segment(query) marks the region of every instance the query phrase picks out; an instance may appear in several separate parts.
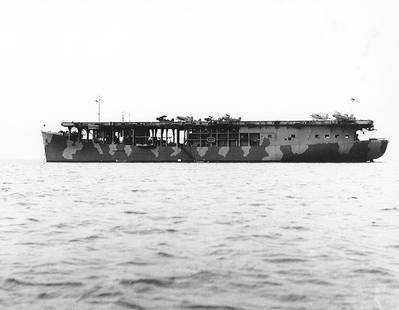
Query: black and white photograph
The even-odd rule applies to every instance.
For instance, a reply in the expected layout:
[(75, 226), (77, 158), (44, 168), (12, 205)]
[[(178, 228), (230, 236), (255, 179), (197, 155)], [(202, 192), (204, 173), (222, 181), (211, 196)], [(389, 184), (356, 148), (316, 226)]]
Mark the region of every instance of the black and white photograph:
[(399, 310), (399, 1), (387, 0), (0, 0), (0, 130), (3, 142), (0, 148), (0, 310), (182, 309), (195, 310)]

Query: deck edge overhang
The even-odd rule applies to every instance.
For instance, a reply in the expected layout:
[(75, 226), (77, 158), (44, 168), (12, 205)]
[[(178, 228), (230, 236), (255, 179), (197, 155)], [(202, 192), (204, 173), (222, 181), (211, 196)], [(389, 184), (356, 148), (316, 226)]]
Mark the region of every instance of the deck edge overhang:
[(296, 121), (240, 121), (224, 122), (216, 121), (208, 122), (204, 121), (184, 122), (73, 122), (63, 122), (60, 124), (64, 127), (86, 128), (90, 130), (95, 130), (108, 127), (140, 127), (163, 128), (188, 128), (198, 126), (222, 126), (253, 127), (279, 126), (296, 127), (298, 128), (312, 126), (310, 127), (318, 126), (341, 127), (351, 127), (357, 130), (364, 129), (373, 130), (374, 125), (372, 120), (339, 121), (337, 120), (300, 120)]

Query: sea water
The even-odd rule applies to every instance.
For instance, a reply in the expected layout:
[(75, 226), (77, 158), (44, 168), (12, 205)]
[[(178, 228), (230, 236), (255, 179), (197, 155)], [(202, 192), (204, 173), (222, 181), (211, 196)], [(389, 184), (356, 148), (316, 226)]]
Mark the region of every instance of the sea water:
[(59, 164), (34, 161), (2, 161), (0, 168), (0, 309), (304, 309), (399, 309), (399, 165), (387, 162), (344, 164), (227, 163), (123, 164)]

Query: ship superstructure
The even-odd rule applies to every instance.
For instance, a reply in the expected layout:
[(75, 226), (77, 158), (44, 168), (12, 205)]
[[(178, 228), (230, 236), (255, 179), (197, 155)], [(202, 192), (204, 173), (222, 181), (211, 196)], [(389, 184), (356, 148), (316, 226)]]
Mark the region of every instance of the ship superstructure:
[(47, 162), (212, 162), (360, 162), (371, 161), (382, 156), (386, 149), (388, 141), (384, 139), (359, 140), (359, 132), (374, 130), (373, 120), (356, 120), (352, 118), (340, 118), (329, 120), (324, 118), (301, 121), (244, 121), (227, 117), (216, 120), (209, 118), (203, 121), (190, 118), (179, 117), (177, 121), (168, 120), (163, 116), (156, 122), (63, 122), (62, 124), (67, 130), (56, 133), (46, 131), (42, 131)]

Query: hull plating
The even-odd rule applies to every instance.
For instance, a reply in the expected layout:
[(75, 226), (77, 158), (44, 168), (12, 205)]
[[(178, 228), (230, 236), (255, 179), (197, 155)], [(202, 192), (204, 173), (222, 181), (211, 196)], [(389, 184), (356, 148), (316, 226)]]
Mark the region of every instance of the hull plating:
[(388, 140), (373, 140), (342, 143), (335, 143), (271, 145), (269, 139), (265, 138), (260, 146), (201, 147), (177, 146), (162, 146), (154, 148), (144, 148), (133, 145), (123, 144), (113, 144), (95, 143), (91, 141), (70, 141), (67, 136), (46, 132), (42, 132), (46, 158), (47, 162), (181, 162), (283, 162), (366, 162), (380, 157), (384, 154), (388, 144)]

